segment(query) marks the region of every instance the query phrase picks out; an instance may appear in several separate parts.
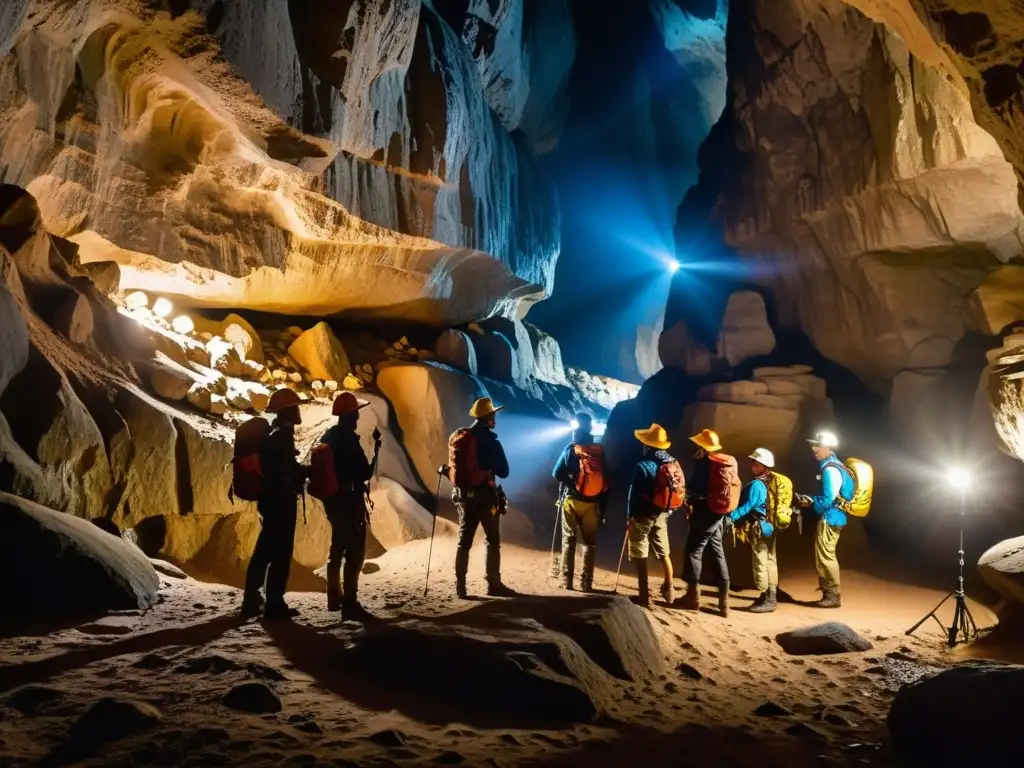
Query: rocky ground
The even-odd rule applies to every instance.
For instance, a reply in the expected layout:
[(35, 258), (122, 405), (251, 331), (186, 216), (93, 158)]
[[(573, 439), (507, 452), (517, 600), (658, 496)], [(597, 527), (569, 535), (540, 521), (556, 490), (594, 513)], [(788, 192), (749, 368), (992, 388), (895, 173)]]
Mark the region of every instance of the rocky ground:
[[(697, 616), (659, 605), (646, 614), (622, 596), (635, 593), (635, 580), (624, 576), (617, 597), (611, 593), (615, 573), (598, 573), (599, 595), (566, 594), (548, 579), (547, 553), (506, 546), (504, 578), (525, 595), (515, 600), (477, 598), (463, 603), (453, 599), (453, 541), (445, 536), (435, 546), (429, 594), (422, 596), (428, 541), (417, 541), (387, 552), (363, 579), (364, 601), (382, 620), (364, 627), (327, 613), (318, 593), (292, 593), (288, 599), (303, 612), (294, 623), (241, 622), (236, 615), (239, 593), (233, 588), (162, 574), (162, 601), (147, 613), (129, 611), (77, 626), (7, 634), (0, 642), (0, 743), (5, 765), (53, 764), (112, 765), (531, 765), (622, 764), (640, 753), (662, 765), (689, 753), (715, 765), (893, 764), (885, 718), (899, 684), (964, 658), (966, 651), (946, 652), (935, 624), (908, 638), (903, 632), (942, 597), (938, 590), (894, 584), (865, 573), (847, 572), (842, 610), (824, 612), (790, 602), (766, 617), (744, 612), (753, 593), (738, 594), (728, 621), (708, 611)], [(778, 633), (832, 620), (842, 621), (874, 645), (869, 651), (825, 656), (789, 656), (774, 639)], [(782, 584), (799, 600), (812, 600), (813, 577), (786, 571)], [(472, 562), (471, 592), (483, 592), (481, 543)], [(992, 626), (992, 617), (983, 606), (971, 604), (981, 625)]]

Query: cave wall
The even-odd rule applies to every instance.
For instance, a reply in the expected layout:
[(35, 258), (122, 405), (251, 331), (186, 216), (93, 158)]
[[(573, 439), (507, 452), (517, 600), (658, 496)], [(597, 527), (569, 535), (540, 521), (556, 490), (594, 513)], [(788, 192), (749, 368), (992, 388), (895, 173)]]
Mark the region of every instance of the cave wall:
[(39, 2), (5, 4), (0, 66), (0, 180), (30, 188), (51, 231), (80, 245), (84, 261), (117, 261), (123, 288), (153, 288), (198, 306), (240, 307), (297, 314), (392, 317), (449, 326), (497, 314), (522, 315), (530, 303), (551, 292), (560, 241), (558, 196), (533, 155), (552, 147), (560, 130), (566, 78), (574, 56), (574, 39), (565, 1), (444, 2), (347, 0), (333, 4), (220, 2)]

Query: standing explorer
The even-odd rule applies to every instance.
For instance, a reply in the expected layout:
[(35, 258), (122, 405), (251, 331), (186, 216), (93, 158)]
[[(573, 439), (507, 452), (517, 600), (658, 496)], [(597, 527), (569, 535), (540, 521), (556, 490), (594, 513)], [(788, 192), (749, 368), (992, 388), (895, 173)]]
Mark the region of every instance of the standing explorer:
[[(264, 617), (270, 619), (290, 618), (299, 612), (289, 607), (284, 598), (292, 558), (297, 517), (297, 498), (302, 495), (307, 474), (306, 468), (298, 462), (295, 441), (295, 429), (301, 422), (300, 406), (303, 400), (291, 389), (279, 389), (272, 394), (265, 412), (275, 415), (273, 425), (248, 454), (240, 446), (238, 437), (243, 431), (241, 426), (236, 437), (235, 481), (232, 485), (236, 491), (242, 486), (242, 479), (255, 480), (259, 487), (257, 491), (240, 497), (256, 496), (261, 528), (246, 574), (242, 611), (243, 616), (252, 617), (263, 611)], [(264, 419), (250, 419), (253, 427), (267, 424)], [(265, 587), (265, 602), (259, 593)]]
[(711, 429), (705, 429), (689, 439), (697, 446), (695, 453), (696, 465), (687, 483), (690, 510), (683, 578), (688, 588), (683, 600), (683, 607), (688, 610), (700, 611), (699, 585), (705, 548), (709, 545), (716, 560), (719, 572), (719, 608), (722, 616), (727, 618), (729, 609), (729, 574), (723, 542), (723, 518), (736, 507), (741, 486), (736, 458), (724, 453), (718, 434)]
[(750, 456), (753, 480), (744, 487), (742, 500), (738, 508), (729, 515), (729, 522), (737, 528), (742, 539), (750, 543), (752, 556), (752, 568), (755, 585), (760, 593), (748, 610), (753, 613), (769, 613), (776, 610), (779, 579), (776, 549), (778, 533), (789, 525), (792, 515), (793, 487), (789, 478), (774, 471), (775, 459), (773, 452), (763, 448), (757, 448)]
[(667, 452), (671, 445), (666, 429), (655, 423), (647, 430), (635, 430), (634, 435), (643, 446), (641, 456), (635, 468), (628, 500), (628, 526), (629, 556), (637, 571), (639, 595), (636, 601), (641, 607), (650, 608), (648, 564), (649, 549), (653, 548), (655, 556), (661, 561), (664, 576), (661, 593), (668, 606), (674, 603), (673, 577), (668, 530), (668, 519), (685, 501), (685, 477), (677, 460)]
[[(367, 504), (368, 484), (374, 473), (381, 444), (379, 431), (374, 430), (375, 444), (372, 460), (367, 458), (362, 448), (357, 430), (360, 410), (371, 404), (349, 392), (343, 392), (334, 400), (332, 412), (339, 420), (325, 432), (313, 454), (310, 487), (311, 494), (322, 499), (331, 529), (331, 542), (327, 567), (327, 611), (341, 611), (344, 620), (365, 620), (373, 618), (358, 602), (358, 582), (364, 562), (369, 513)], [(340, 580), (344, 562), (344, 582)]]
[(560, 509), (562, 532), (561, 573), (564, 589), (573, 590), (574, 571), (577, 537), (582, 538), (583, 566), (579, 588), (586, 593), (592, 591), (595, 565), (597, 535), (606, 518), (608, 489), (606, 460), (602, 446), (595, 442), (592, 432), (592, 420), (589, 414), (581, 413), (576, 418), (577, 427), (569, 445), (564, 449), (553, 470), (552, 475), (560, 484)]
[(476, 420), (471, 427), (457, 430), (449, 439), (449, 461), (445, 469), (454, 488), (452, 497), (458, 511), (459, 527), (455, 568), (456, 572), (456, 591), (459, 598), (467, 598), (466, 580), (470, 552), (477, 527), (483, 527), (487, 547), (486, 562), (487, 594), (491, 596), (515, 596), (516, 592), (502, 583), (500, 573), (500, 516), (507, 511), (507, 503), (496, 479), (508, 478), (509, 467), (506, 455), (495, 433), (496, 415), (505, 406), (495, 406), (488, 396), (475, 401), (468, 415)]

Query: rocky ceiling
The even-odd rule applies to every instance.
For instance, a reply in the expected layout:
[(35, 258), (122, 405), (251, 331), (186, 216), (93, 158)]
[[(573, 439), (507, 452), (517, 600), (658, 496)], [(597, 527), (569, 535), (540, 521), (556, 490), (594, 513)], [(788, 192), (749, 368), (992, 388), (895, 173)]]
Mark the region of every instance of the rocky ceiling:
[(565, 1), (343, 0), (331, 4), (218, 2), (14, 0), (0, 10), (0, 176), (35, 195), (49, 231), (78, 243), (83, 261), (115, 260), (122, 268), (121, 287), (158, 290), (194, 305), (236, 307), (302, 314), (355, 314), (453, 325), (493, 314), (517, 315), (550, 291), (559, 244), (559, 208), (554, 190), (532, 156), (552, 144), (559, 133), (565, 81), (575, 52)]

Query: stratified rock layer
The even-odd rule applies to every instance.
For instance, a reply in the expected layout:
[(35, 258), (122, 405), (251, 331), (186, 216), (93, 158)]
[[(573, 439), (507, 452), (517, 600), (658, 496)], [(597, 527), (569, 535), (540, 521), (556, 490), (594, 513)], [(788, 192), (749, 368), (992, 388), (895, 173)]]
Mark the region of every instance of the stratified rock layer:
[(6, 9), (0, 70), (0, 179), (31, 188), (50, 231), (79, 243), (82, 262), (115, 261), (120, 265), (120, 285), (179, 297), (184, 303), (317, 315), (343, 313), (452, 325), (498, 313), (512, 315), (550, 290), (559, 246), (559, 212), (554, 192), (513, 130), (525, 131), (537, 145), (549, 145), (558, 128), (559, 96), (574, 50), (564, 2), (507, 1), (491, 13), (404, 0), (327, 5), (220, 3), (207, 14), (155, 11), (152, 4), (126, 0), (113, 13), (105, 2), (43, 2)]

